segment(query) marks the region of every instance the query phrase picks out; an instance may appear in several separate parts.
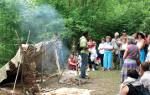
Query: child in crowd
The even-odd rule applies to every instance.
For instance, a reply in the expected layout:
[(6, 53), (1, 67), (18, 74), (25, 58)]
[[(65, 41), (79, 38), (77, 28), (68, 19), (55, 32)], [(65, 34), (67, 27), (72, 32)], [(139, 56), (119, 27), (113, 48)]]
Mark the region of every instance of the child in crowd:
[(106, 70), (110, 71), (110, 70), (112, 67), (112, 53), (113, 47), (111, 41), (111, 37), (110, 36), (106, 36), (106, 42), (104, 44), (104, 49), (103, 47), (104, 51), (104, 63), (103, 67), (104, 65), (104, 70)]
[(77, 55), (76, 57), (74, 53), (73, 53), (71, 54), (70, 55), (70, 56), (68, 60), (68, 66), (69, 70), (76, 70), (77, 69), (78, 61)]

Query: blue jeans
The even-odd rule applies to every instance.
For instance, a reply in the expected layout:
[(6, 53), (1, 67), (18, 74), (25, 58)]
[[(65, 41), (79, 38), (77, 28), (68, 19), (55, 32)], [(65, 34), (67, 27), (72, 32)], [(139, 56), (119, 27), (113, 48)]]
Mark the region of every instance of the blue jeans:
[(84, 53), (81, 53), (82, 63), (81, 64), (81, 68), (80, 69), (81, 73), (80, 77), (82, 78), (86, 78), (86, 71), (88, 63), (88, 54)]

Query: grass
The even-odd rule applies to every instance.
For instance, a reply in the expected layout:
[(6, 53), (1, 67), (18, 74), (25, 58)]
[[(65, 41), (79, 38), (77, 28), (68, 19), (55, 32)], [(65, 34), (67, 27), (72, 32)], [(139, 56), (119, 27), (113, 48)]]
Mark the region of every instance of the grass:
[[(90, 71), (89, 74), (90, 79), (87, 81), (89, 82), (80, 86), (76, 86), (74, 87), (85, 89), (93, 90), (95, 91), (91, 94), (94, 95), (117, 95), (119, 91), (120, 79), (120, 72), (119, 70), (109, 71), (105, 71), (100, 70), (96, 71)], [(55, 86), (58, 87), (64, 86), (60, 84), (58, 85), (56, 81), (56, 80), (57, 79), (53, 80), (54, 81), (49, 83), (52, 85), (46, 84), (50, 86), (49, 87), (55, 88)], [(7, 94), (2, 94), (1, 90), (0, 92), (0, 95), (5, 95)], [(67, 87), (72, 87), (70, 86), (69, 86)]]
[(93, 94), (94, 95), (117, 95), (119, 91), (120, 79), (120, 71), (104, 71), (106, 72), (102, 71), (93, 71), (95, 72), (91, 72), (89, 73), (90, 79), (89, 81), (91, 82), (88, 84), (82, 85), (81, 88), (92, 89), (90, 90), (95, 90)]

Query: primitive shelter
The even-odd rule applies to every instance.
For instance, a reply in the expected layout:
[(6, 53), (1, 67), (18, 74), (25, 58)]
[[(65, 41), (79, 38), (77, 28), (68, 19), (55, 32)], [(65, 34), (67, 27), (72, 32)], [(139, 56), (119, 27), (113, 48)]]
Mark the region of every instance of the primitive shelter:
[[(44, 41), (46, 42), (41, 42), (34, 45), (28, 44), (30, 45), (25, 44), (20, 46), (15, 56), (6, 64), (0, 69), (0, 83), (4, 82), (8, 78), (12, 78), (14, 79), (10, 79), (14, 81), (15, 77), (11, 77), (11, 76), (12, 75), (16, 75), (16, 72), (19, 65), (21, 63), (22, 67), (21, 65), (20, 71), (22, 75), (23, 73), (24, 78), (27, 78), (24, 80), (29, 80), (33, 78), (34, 78), (34, 73), (42, 73), (50, 75), (51, 74), (58, 73), (60, 70), (59, 60), (58, 51), (59, 51), (56, 45), (57, 42), (55, 41)], [(31, 75), (30, 76), (30, 77), (27, 76)]]

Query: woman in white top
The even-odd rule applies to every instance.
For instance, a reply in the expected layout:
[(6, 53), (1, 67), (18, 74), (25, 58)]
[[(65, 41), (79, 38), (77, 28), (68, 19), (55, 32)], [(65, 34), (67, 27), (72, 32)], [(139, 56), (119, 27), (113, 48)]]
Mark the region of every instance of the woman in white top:
[(103, 38), (102, 37), (101, 42), (98, 47), (99, 52), (98, 55), (98, 56), (101, 60), (101, 67), (103, 67), (103, 62), (104, 52), (104, 48), (105, 38)]
[(110, 36), (106, 36), (106, 42), (104, 44), (104, 49), (103, 47), (104, 51), (104, 62), (103, 67), (104, 65), (104, 70), (110, 70), (112, 67), (112, 54), (113, 46), (111, 42), (111, 37)]
[(145, 62), (150, 62), (150, 35), (148, 35), (147, 41), (149, 45), (148, 47), (148, 51)]
[(89, 36), (89, 41), (87, 43), (88, 50), (90, 54), (89, 55), (89, 67), (88, 71), (91, 70), (95, 71), (97, 69), (96, 66), (95, 61), (97, 57), (96, 46), (96, 42), (90, 37)]

